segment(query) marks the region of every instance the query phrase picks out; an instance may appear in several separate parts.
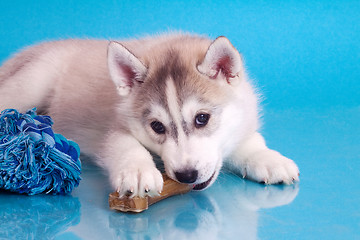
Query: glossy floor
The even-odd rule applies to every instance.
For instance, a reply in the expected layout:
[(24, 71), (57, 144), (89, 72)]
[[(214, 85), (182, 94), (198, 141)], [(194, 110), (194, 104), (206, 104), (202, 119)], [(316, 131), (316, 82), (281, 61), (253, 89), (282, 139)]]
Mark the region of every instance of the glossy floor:
[(52, 196), (40, 195), (30, 197), (4, 193), (0, 193), (0, 239), (184, 239), (360, 239), (360, 194), (359, 181), (360, 177), (359, 132), (360, 108), (345, 109), (337, 109), (323, 111), (310, 109), (279, 111), (268, 111), (265, 116), (266, 122), (264, 132), (270, 146), (279, 150), (297, 161), (301, 171), (301, 182), (292, 186), (266, 186), (243, 179), (224, 171), (213, 186), (203, 192), (195, 192), (167, 199), (152, 206), (145, 212), (138, 214), (126, 214), (110, 210), (107, 201), (110, 190), (106, 177), (99, 168), (87, 163), (83, 164), (83, 179), (79, 187), (73, 191), (72, 196)]

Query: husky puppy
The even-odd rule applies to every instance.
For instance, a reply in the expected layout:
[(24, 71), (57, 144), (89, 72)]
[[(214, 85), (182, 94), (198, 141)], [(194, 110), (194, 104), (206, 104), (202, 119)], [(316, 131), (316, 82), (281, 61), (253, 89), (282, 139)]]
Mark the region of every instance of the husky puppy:
[(127, 41), (71, 40), (48, 42), (25, 49), (3, 64), (0, 70), (0, 109), (13, 108), (23, 111), (36, 107), (40, 113), (49, 115), (55, 120), (54, 129), (68, 138), (75, 140), (80, 146), (83, 153), (93, 156), (98, 164), (107, 170), (112, 187), (122, 195), (129, 194), (136, 196), (155, 195), (162, 190), (163, 183), (161, 175), (154, 163), (151, 152), (160, 156), (164, 164), (167, 175), (177, 181), (193, 185), (194, 190), (203, 190), (215, 181), (223, 164), (229, 166), (244, 177), (268, 184), (282, 183), (289, 184), (298, 180), (299, 170), (293, 161), (268, 148), (259, 132), (258, 96), (248, 80), (240, 54), (225, 37), (219, 37), (213, 41), (204, 37), (181, 34), (168, 34), (159, 36)]

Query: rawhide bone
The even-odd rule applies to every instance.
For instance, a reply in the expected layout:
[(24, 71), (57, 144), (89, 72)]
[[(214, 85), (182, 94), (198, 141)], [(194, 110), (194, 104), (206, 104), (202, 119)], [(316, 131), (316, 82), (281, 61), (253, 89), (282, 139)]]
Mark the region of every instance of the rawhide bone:
[(109, 205), (111, 209), (118, 210), (124, 212), (133, 212), (138, 213), (148, 209), (149, 206), (161, 200), (175, 195), (182, 194), (186, 193), (192, 190), (192, 185), (185, 184), (179, 183), (171, 179), (165, 174), (162, 174), (164, 182), (163, 189), (159, 196), (149, 197), (150, 196), (142, 197), (135, 197), (131, 198), (127, 196), (119, 198), (119, 192), (114, 192), (109, 195)]

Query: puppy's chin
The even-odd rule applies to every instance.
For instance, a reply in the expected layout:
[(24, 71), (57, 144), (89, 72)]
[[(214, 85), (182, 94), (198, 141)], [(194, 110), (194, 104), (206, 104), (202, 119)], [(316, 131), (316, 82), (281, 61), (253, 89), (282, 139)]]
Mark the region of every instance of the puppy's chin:
[(207, 180), (203, 182), (198, 184), (194, 184), (193, 186), (193, 190), (199, 191), (204, 190), (212, 185), (216, 180), (219, 174), (222, 167), (222, 164), (223, 162), (221, 157), (219, 157), (214, 171), (212, 175)]
[(199, 184), (195, 184), (193, 187), (193, 190), (199, 191), (203, 190), (207, 188), (215, 181), (218, 174), (215, 173), (217, 172), (216, 170), (208, 180), (204, 182)]

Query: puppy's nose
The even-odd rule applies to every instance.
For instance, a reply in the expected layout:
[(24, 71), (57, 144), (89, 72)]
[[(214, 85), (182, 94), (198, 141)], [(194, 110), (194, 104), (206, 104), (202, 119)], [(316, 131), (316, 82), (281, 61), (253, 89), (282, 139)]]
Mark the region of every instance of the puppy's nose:
[(175, 175), (178, 181), (182, 183), (194, 183), (197, 179), (198, 175), (198, 171), (196, 170), (191, 169), (180, 172), (175, 172)]

